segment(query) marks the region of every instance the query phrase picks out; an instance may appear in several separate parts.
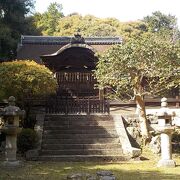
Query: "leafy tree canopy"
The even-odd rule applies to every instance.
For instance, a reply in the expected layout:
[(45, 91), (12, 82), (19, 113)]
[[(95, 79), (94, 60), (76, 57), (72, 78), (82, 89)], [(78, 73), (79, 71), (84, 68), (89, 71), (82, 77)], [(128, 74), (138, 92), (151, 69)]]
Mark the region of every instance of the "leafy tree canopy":
[(126, 99), (131, 98), (135, 99), (137, 106), (137, 111), (139, 114), (141, 130), (142, 134), (145, 138), (149, 138), (148, 126), (148, 122), (146, 116), (145, 110), (145, 106), (143, 98), (144, 95), (155, 95), (160, 94), (169, 89), (173, 87), (177, 87), (180, 83), (180, 48), (179, 44), (173, 44), (168, 41), (161, 39), (153, 34), (145, 34), (135, 39), (131, 39), (124, 44), (115, 46), (111, 48), (106, 52), (99, 56), (99, 60), (95, 74), (99, 83), (100, 88), (105, 87), (111, 87), (114, 91), (114, 95), (122, 100)]
[(101, 86), (110, 86), (114, 87), (117, 96), (122, 97), (129, 95), (130, 98), (136, 92), (142, 94), (140, 95), (151, 94), (155, 95), (160, 93), (167, 89), (179, 85), (180, 65), (180, 46), (177, 44), (173, 44), (163, 40), (156, 36), (152, 34), (146, 34), (136, 39), (132, 39), (122, 45), (118, 45), (114, 46), (102, 55), (99, 56), (100, 60), (97, 65), (96, 75)]
[(47, 11), (41, 14), (42, 13), (36, 13), (34, 16), (37, 28), (40, 28), (42, 30), (42, 34), (45, 35), (53, 35), (53, 34), (56, 30), (57, 24), (58, 26), (58, 21), (64, 16), (62, 12), (62, 5), (55, 2), (56, 3), (51, 3), (48, 8)]
[(17, 45), (18, 42), (21, 34), (25, 34), (30, 32), (29, 29), (33, 30), (33, 23), (28, 17), (26, 20), (26, 15), (30, 13), (33, 8), (34, 0), (1, 0), (0, 3), (0, 60), (3, 59), (11, 58), (15, 57), (16, 53)]
[[(114, 18), (106, 18), (104, 19), (95, 17), (95, 16), (90, 15), (82, 16), (78, 13), (74, 13), (60, 19), (59, 19), (58, 23), (56, 20), (56, 28), (52, 29), (54, 30), (52, 34), (54, 35), (63, 36), (71, 36), (78, 31), (80, 31), (83, 36), (121, 36), (126, 40), (133, 37), (138, 36), (144, 33), (149, 32), (157, 33), (157, 32), (161, 35), (166, 33), (166, 37), (169, 32), (170, 33), (172, 37), (172, 33), (178, 32), (177, 24), (177, 20), (174, 16), (162, 14), (161, 12), (155, 12), (150, 16), (148, 16), (141, 20), (132, 22), (126, 22), (124, 23)], [(47, 32), (44, 32), (45, 35), (48, 35)]]
[(160, 12), (161, 11), (157, 11), (153, 13), (151, 14), (153, 15), (144, 17), (143, 21), (148, 24), (148, 30), (151, 32), (158, 34), (164, 38), (174, 41), (178, 40), (180, 37), (180, 35), (177, 24), (177, 19), (176, 17), (169, 14), (170, 15), (166, 15)]
[(118, 20), (114, 18), (107, 18), (103, 19), (95, 17), (91, 15), (82, 16), (76, 13), (65, 17), (60, 20), (54, 33), (54, 35), (61, 36), (73, 36), (79, 30), (81, 34), (86, 37), (90, 37), (117, 36), (121, 36), (126, 40), (129, 38), (139, 35), (147, 31), (146, 23), (145, 23), (141, 21), (133, 22), (123, 23)]
[(177, 20), (174, 16), (168, 15), (163, 14), (159, 12), (155, 12), (151, 15), (153, 16), (148, 16), (146, 17), (142, 20), (130, 22), (121, 22), (118, 20), (114, 18), (106, 18), (104, 19), (95, 17), (91, 15), (82, 16), (76, 13), (71, 14), (59, 20), (56, 26), (55, 30), (53, 34), (55, 35), (62, 36), (70, 36), (74, 35), (77, 31), (80, 31), (83, 36), (119, 36), (123, 37), (124, 41), (129, 40), (127, 39), (137, 37), (147, 32), (154, 33), (161, 36), (166, 37), (166, 39), (178, 39), (179, 31), (177, 27)]
[(178, 27), (176, 27), (177, 25), (177, 18), (176, 20), (175, 16), (162, 14), (160, 11), (157, 11), (153, 13), (151, 14), (153, 15), (144, 17), (143, 21), (148, 23), (148, 27), (152, 32), (156, 32), (164, 29), (172, 30), (173, 29)]
[(118, 30), (118, 34), (122, 36), (124, 40), (124, 42), (127, 41), (132, 38), (138, 38), (136, 37), (140, 36), (145, 33), (148, 32), (148, 27), (146, 23), (141, 21), (136, 21), (132, 22), (127, 22), (123, 23), (119, 26), (117, 32)]
[(61, 19), (58, 23), (56, 30), (55, 35), (64, 36), (70, 36), (74, 35), (77, 31), (80, 31), (82, 35), (87, 37), (90, 36), (113, 36), (117, 35), (116, 31), (116, 27), (119, 25), (119, 21), (116, 19), (111, 18), (103, 19), (97, 18), (93, 16), (89, 15), (84, 16), (84, 17), (76, 13), (77, 14), (72, 14)]

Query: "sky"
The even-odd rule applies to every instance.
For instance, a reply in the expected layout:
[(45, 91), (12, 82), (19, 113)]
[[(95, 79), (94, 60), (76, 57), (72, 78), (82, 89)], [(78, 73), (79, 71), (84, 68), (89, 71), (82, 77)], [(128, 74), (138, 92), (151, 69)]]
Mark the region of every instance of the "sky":
[(80, 14), (84, 16), (85, 15), (90, 14), (95, 16), (101, 18), (113, 17), (118, 19), (123, 22), (130, 21), (135, 21), (144, 17), (153, 13), (151, 12), (160, 11), (166, 15), (170, 14), (175, 16), (178, 20), (178, 26), (180, 30), (180, 0), (36, 0), (35, 8), (37, 12), (41, 12), (41, 13), (45, 11), (50, 3), (55, 2), (62, 4), (63, 8), (62, 12), (63, 12), (65, 16), (67, 15), (75, 12)]

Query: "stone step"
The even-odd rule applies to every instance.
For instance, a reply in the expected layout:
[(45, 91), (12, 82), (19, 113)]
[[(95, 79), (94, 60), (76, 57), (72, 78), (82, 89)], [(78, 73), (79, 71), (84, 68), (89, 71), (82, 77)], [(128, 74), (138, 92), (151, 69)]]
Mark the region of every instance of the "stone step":
[(44, 134), (117, 134), (117, 131), (113, 129), (107, 129), (98, 128), (94, 129), (72, 129), (68, 130), (70, 129), (55, 130), (48, 130), (44, 129)]
[(100, 128), (93, 129), (89, 128), (90, 129), (80, 129), (82, 128), (77, 129), (73, 129), (69, 130), (70, 129), (58, 130), (48, 130), (50, 129), (46, 130), (45, 128), (44, 133), (46, 135), (52, 135), (57, 134), (55, 135), (64, 134), (74, 135), (79, 134), (97, 134), (95, 135), (102, 134), (117, 134), (116, 130), (111, 130), (113, 129), (108, 130), (103, 128), (98, 127)]
[(87, 150), (98, 149), (108, 149), (121, 148), (121, 145), (118, 143), (111, 143), (101, 144), (95, 143), (97, 144), (44, 144), (42, 145), (42, 149), (49, 150), (56, 150), (60, 149), (58, 150), (62, 149), (64, 150), (67, 149), (83, 149)]
[(66, 138), (57, 139), (54, 137), (55, 138), (46, 139), (44, 138), (42, 142), (44, 144), (88, 144), (103, 143), (118, 143), (120, 142), (119, 138), (98, 138), (98, 137), (94, 139), (90, 138), (79, 139), (75, 138), (71, 138), (65, 139)]
[(44, 128), (42, 143), (42, 148), (40, 154), (39, 160), (46, 161), (117, 161), (128, 160), (123, 154), (121, 144), (119, 138), (115, 129), (114, 122), (111, 116), (105, 115), (100, 116), (94, 115), (95, 116), (79, 115), (45, 115)]
[(61, 120), (62, 121), (64, 120), (65, 121), (69, 120), (67, 121), (75, 121), (79, 120), (84, 121), (82, 120), (89, 121), (111, 121), (112, 119), (112, 117), (108, 115), (89, 115), (91, 116), (85, 115), (73, 115), (75, 114), (71, 115), (54, 115), (50, 114), (52, 115), (47, 115), (45, 116), (45, 120), (50, 120), (57, 121)]
[(81, 129), (86, 130), (93, 129), (93, 130), (102, 128), (106, 130), (110, 130), (114, 129), (114, 125), (99, 126), (97, 125), (56, 125), (56, 126), (52, 124), (49, 123), (49, 125), (44, 125), (44, 130), (69, 130), (74, 131), (72, 130)]
[(52, 121), (48, 120), (50, 121), (45, 121), (44, 124), (45, 127), (47, 127), (51, 125), (54, 126), (114, 126), (114, 121)]
[(120, 148), (116, 148), (114, 149), (88, 149), (90, 150), (82, 149), (73, 149), (67, 150), (69, 149), (63, 150), (41, 150), (40, 154), (43, 155), (113, 155), (111, 154), (116, 155), (122, 155), (122, 149)]
[(43, 138), (50, 139), (75, 139), (73, 140), (80, 139), (82, 140), (90, 138), (92, 139), (92, 141), (97, 139), (95, 138), (118, 138), (118, 137), (117, 133), (111, 133), (113, 134), (106, 133), (102, 133), (104, 134), (45, 134), (44, 133)]
[(122, 155), (41, 155), (38, 160), (41, 161), (51, 161), (68, 162), (87, 162), (85, 161), (90, 162), (117, 162), (126, 161), (130, 159), (129, 157)]

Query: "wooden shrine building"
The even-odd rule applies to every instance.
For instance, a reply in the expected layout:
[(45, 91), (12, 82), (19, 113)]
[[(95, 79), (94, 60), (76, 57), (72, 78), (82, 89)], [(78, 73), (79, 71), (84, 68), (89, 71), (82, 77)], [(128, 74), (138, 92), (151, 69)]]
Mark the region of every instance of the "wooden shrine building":
[[(95, 68), (98, 60), (94, 53), (98, 52), (102, 52), (108, 49), (111, 45), (118, 44), (122, 44), (122, 39), (118, 37), (94, 37), (84, 38), (78, 34), (73, 37), (65, 37), (43, 36), (21, 36), (21, 42), (18, 48), (17, 55), (17, 59), (30, 59), (34, 60), (39, 63), (44, 64), (52, 71), (54, 72), (58, 82), (59, 86), (57, 92), (57, 97), (66, 98), (70, 98), (76, 100), (82, 100), (83, 98), (83, 103), (85, 103), (85, 99), (94, 99), (97, 103), (97, 100), (102, 100), (100, 95), (99, 90), (94, 88), (96, 81), (94, 77), (92, 72)], [(71, 101), (71, 107), (73, 106)], [(80, 106), (84, 106), (83, 104)]]

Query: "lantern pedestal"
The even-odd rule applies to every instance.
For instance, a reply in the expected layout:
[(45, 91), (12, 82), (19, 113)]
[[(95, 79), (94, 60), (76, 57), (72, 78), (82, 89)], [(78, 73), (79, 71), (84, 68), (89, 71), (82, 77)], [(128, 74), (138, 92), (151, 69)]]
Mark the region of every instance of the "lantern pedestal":
[(172, 160), (172, 145), (171, 141), (172, 137), (172, 133), (173, 133), (175, 129), (174, 128), (172, 125), (172, 114), (168, 113), (169, 109), (167, 106), (167, 98), (162, 98), (161, 101), (161, 108), (158, 114), (158, 125), (157, 130), (159, 134), (160, 132), (161, 142), (161, 159), (158, 163), (157, 166), (160, 167), (175, 167), (175, 165), (176, 165), (174, 160)]
[(159, 130), (161, 134), (161, 159), (158, 163), (157, 166), (160, 167), (175, 167), (176, 165), (175, 161), (173, 160), (172, 159), (172, 149), (171, 140), (172, 134), (174, 130), (174, 128), (172, 127), (160, 127)]
[(24, 111), (20, 110), (20, 108), (16, 106), (15, 105), (15, 99), (12, 95), (8, 100), (10, 105), (4, 108), (2, 113), (4, 122), (4, 126), (3, 126), (1, 131), (5, 133), (6, 135), (6, 145), (5, 150), (6, 148), (5, 155), (6, 159), (4, 163), (4, 166), (11, 167), (20, 166), (21, 164), (21, 162), (17, 160), (16, 154), (17, 150), (17, 135), (21, 130), (21, 128), (19, 126), (20, 117), (24, 115)]

